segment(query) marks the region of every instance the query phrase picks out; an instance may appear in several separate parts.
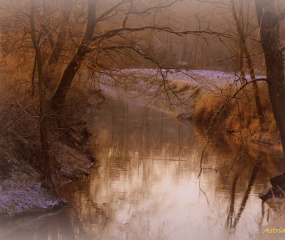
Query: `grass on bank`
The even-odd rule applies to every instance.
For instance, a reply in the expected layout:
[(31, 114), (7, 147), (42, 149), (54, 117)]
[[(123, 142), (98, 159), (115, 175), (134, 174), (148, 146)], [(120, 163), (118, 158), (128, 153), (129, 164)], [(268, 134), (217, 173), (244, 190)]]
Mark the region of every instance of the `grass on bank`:
[(254, 99), (254, 92), (251, 84), (238, 94), (235, 99), (232, 97), (239, 87), (232, 87), (223, 89), (218, 92), (201, 89), (194, 95), (194, 102), (195, 100), (193, 118), (202, 131), (212, 136), (222, 139), (235, 146), (246, 143), (246, 144), (257, 145), (257, 147), (264, 146), (274, 146), (275, 150), (281, 151), (281, 146), (280, 139), (272, 112), (266, 84), (259, 84), (260, 95), (262, 107), (265, 119), (264, 123), (260, 124)]

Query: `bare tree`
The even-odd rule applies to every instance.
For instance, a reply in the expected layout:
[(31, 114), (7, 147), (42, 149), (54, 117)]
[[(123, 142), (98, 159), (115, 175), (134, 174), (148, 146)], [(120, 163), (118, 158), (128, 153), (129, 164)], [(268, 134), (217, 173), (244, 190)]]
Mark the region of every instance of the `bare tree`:
[[(158, 24), (158, 14), (164, 10), (174, 5), (179, 0), (171, 0), (163, 2), (149, 2), (150, 7), (135, 0), (119, 1), (102, 12), (99, 9), (98, 1), (94, 0), (88, 0), (88, 11), (85, 31), (82, 36), (81, 41), (77, 48), (76, 52), (68, 64), (63, 73), (56, 89), (51, 98), (51, 103), (54, 108), (58, 108), (64, 101), (70, 86), (75, 76), (82, 64), (88, 54), (97, 60), (99, 55), (107, 54), (110, 56), (118, 53), (126, 58), (133, 59), (137, 59), (141, 58), (151, 62), (157, 67), (163, 67), (154, 55), (148, 51), (149, 47), (149, 43), (143, 44), (143, 42), (135, 38), (128, 37), (135, 34), (141, 36), (148, 31), (152, 37), (154, 32), (162, 32), (178, 36), (182, 36), (188, 34), (199, 35), (203, 34), (210, 35), (219, 35), (219, 33), (211, 31), (207, 28), (199, 30), (186, 31), (179, 29), (175, 29), (165, 25), (165, 22)], [(116, 24), (106, 26), (107, 30), (98, 31), (100, 24), (116, 19)], [(100, 68), (101, 61), (99, 59), (96, 66)], [(95, 13), (100, 11), (100, 15)]]

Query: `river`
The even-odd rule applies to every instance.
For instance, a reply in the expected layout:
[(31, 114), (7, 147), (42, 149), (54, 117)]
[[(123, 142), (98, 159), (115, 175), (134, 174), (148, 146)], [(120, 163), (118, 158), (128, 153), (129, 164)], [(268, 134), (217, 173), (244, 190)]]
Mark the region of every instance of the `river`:
[[(56, 239), (79, 240), (107, 239), (130, 240), (169, 239), (167, 240), (212, 239), (222, 240), (227, 239), (258, 239), (270, 221), (270, 208), (259, 199), (258, 195), (266, 186), (268, 179), (278, 172), (278, 158), (269, 160), (265, 153), (258, 154), (258, 159), (217, 148), (214, 144), (205, 149), (205, 140), (197, 132), (191, 123), (180, 121), (165, 113), (131, 99), (127, 99), (122, 98), (109, 98), (99, 110), (95, 109), (89, 113), (89, 127), (93, 135), (90, 140), (90, 146), (97, 155), (97, 164), (92, 170), (89, 176), (79, 181), (64, 186), (61, 193), (64, 197), (74, 207), (64, 209), (57, 213), (50, 214), (27, 225), (22, 225), (16, 228), (6, 236), (5, 240), (17, 239), (50, 240)], [(201, 163), (202, 151), (204, 156)]]

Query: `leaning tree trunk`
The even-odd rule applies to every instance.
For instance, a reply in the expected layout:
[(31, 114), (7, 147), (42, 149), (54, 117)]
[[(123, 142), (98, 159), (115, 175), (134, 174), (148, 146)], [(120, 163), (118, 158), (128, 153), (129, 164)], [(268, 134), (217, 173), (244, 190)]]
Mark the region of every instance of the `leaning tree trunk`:
[(51, 105), (55, 110), (61, 107), (65, 100), (66, 96), (71, 84), (73, 79), (80, 67), (83, 60), (84, 60), (85, 56), (88, 52), (88, 42), (92, 39), (96, 23), (95, 19), (96, 0), (88, 0), (88, 9), (87, 24), (80, 44), (75, 54), (67, 66), (63, 73), (59, 83), (51, 99)]
[(80, 48), (69, 63), (67, 67), (65, 69), (58, 85), (51, 99), (51, 106), (55, 109), (61, 107), (65, 100), (67, 93), (74, 78), (77, 72), (81, 65), (82, 60), (83, 61), (86, 54), (86, 51), (82, 50)]
[(270, 100), (275, 120), (276, 120), (278, 131), (279, 129), (283, 149), (284, 157), (285, 155), (285, 89), (284, 68), (284, 64), (282, 54), (281, 43), (280, 45), (279, 27), (281, 20), (280, 16), (276, 8), (273, 0), (255, 0), (258, 19), (259, 25), (260, 26), (261, 42), (264, 53), (266, 64), (267, 74), (268, 88)]

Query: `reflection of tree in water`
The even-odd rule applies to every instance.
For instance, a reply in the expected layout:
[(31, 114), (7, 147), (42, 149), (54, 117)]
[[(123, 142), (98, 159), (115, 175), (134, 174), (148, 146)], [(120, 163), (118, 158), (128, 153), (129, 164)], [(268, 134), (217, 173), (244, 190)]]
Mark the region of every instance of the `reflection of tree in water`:
[[(244, 170), (245, 166), (238, 172), (235, 172), (234, 178), (232, 184), (230, 196), (230, 205), (227, 217), (226, 224), (226, 228), (235, 230), (244, 211), (249, 197), (258, 173), (261, 167), (262, 163), (262, 157), (260, 153), (258, 158), (259, 159), (255, 161), (252, 169), (251, 172), (247, 186), (243, 195), (242, 201), (238, 210), (237, 214), (235, 214), (236, 196), (236, 189), (239, 178)], [(263, 202), (262, 204), (262, 208), (261, 221), (258, 226), (260, 226), (263, 220), (265, 212)]]
[[(220, 176), (219, 181), (215, 186), (216, 192), (218, 193), (222, 192), (229, 193), (224, 197), (229, 200), (229, 205), (226, 213), (225, 228), (231, 230), (235, 231), (242, 217), (243, 218), (242, 222), (247, 221), (251, 224), (253, 224), (255, 229), (258, 228), (260, 229), (265, 220), (268, 222), (269, 214), (269, 210), (257, 195), (255, 191), (253, 194), (253, 189), (259, 193), (266, 187), (268, 179), (273, 175), (278, 173), (280, 170), (280, 164), (277, 160), (277, 156), (271, 155), (267, 149), (260, 149), (258, 152), (253, 149), (244, 149), (242, 145), (236, 152), (228, 152), (226, 147), (221, 149), (221, 143), (219, 142), (211, 142), (205, 151), (206, 153), (203, 159), (203, 171), (206, 170), (212, 173), (215, 172)], [(254, 197), (255, 201), (259, 202), (261, 207), (257, 222), (252, 222), (249, 220), (252, 216), (248, 215), (251, 210), (251, 203), (249, 204), (250, 195)], [(205, 137), (198, 135), (199, 140), (205, 145)], [(267, 214), (267, 220), (265, 218)]]
[[(225, 165), (222, 169), (230, 169), (234, 174), (232, 185), (229, 196), (230, 196), (230, 205), (226, 221), (226, 228), (231, 229), (235, 229), (240, 221), (240, 219), (243, 214), (256, 179), (261, 166), (261, 161), (254, 161), (253, 167), (250, 160), (246, 161), (242, 163), (242, 168), (238, 167), (238, 169), (231, 169), (234, 167), (226, 161), (230, 158), (222, 156), (221, 160), (219, 159), (216, 164), (220, 166)], [(183, 167), (185, 167), (180, 160), (181, 158), (180, 152), (183, 156), (183, 149), (185, 144), (184, 139), (184, 128), (179, 124), (175, 127), (176, 134), (172, 135), (168, 128), (168, 122), (162, 117), (158, 125), (158, 129), (154, 129), (152, 128), (150, 119), (152, 116), (148, 107), (144, 107), (142, 118), (143, 120), (139, 126), (139, 148), (143, 148), (142, 155), (149, 155), (155, 148), (155, 142), (153, 142), (153, 135), (157, 134), (160, 146), (165, 146), (165, 151), (168, 151), (168, 145), (167, 140), (169, 135), (173, 138), (175, 135), (176, 139), (176, 156), (179, 163), (177, 167), (177, 176), (180, 176), (180, 169), (183, 173)], [(143, 181), (147, 187), (150, 180), (148, 176), (150, 170), (151, 164), (147, 163), (142, 163), (143, 171)], [(243, 195), (239, 208), (238, 206), (238, 202), (236, 198), (237, 188), (240, 184), (245, 186)], [(211, 154), (216, 154), (216, 148), (214, 152), (210, 151), (204, 162), (206, 164), (213, 164)], [(264, 205), (262, 205), (261, 218), (260, 226), (262, 222), (265, 214)], [(127, 135), (122, 136), (127, 137), (132, 134), (131, 130)], [(257, 159), (265, 158), (260, 155)], [(221, 183), (220, 187), (223, 187), (225, 183)], [(249, 174), (244, 174), (249, 170)], [(165, 155), (170, 156), (166, 152)], [(227, 181), (230, 178), (226, 177)], [(235, 213), (235, 207), (236, 209), (237, 213)], [(242, 157), (244, 158), (245, 152)], [(246, 172), (245, 169), (249, 169)]]
[[(98, 183), (97, 179), (92, 179), (86, 178), (76, 183), (72, 183), (65, 188), (62, 192), (63, 196), (66, 196), (71, 204), (73, 205), (72, 211), (68, 211), (66, 208), (57, 220), (59, 228), (57, 232), (58, 236), (62, 236), (62, 239), (69, 239), (73, 240), (78, 239), (90, 240), (99, 239), (99, 231), (97, 228), (98, 225), (102, 229), (106, 228), (108, 222), (110, 219), (110, 212), (104, 203), (97, 203), (96, 198), (92, 198), (99, 190)], [(95, 175), (99, 174), (97, 167), (92, 174), (96, 174)], [(67, 230), (64, 232), (61, 230), (65, 228)]]
[(229, 210), (226, 223), (226, 228), (230, 228), (229, 229), (233, 228), (234, 222), (233, 224), (235, 216), (234, 215), (235, 198), (236, 185), (238, 180), (239, 175), (237, 174), (236, 173), (232, 184), (231, 195), (230, 207)]

